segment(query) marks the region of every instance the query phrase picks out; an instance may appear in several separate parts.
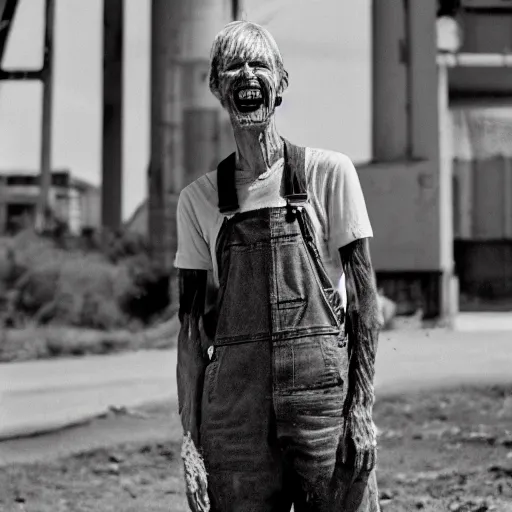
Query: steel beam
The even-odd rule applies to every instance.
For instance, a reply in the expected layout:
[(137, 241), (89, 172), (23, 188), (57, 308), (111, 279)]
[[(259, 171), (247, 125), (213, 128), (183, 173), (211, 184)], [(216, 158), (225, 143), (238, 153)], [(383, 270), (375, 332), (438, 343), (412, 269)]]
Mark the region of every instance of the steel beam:
[(38, 80), (44, 80), (44, 69), (39, 70), (11, 70), (7, 71), (3, 70), (0, 70), (0, 81), (15, 81)]
[(12, 25), (18, 5), (18, 0), (0, 0), (0, 70), (2, 64), (5, 50), (8, 39)]

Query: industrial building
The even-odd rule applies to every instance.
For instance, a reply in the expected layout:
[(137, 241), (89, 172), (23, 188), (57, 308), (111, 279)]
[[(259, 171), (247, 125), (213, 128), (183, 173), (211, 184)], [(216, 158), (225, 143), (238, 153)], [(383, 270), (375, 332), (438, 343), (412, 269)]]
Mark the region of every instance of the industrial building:
[[(101, 188), (74, 177), (66, 170), (52, 172), (48, 204), (53, 219), (65, 226), (70, 234), (79, 235), (85, 230), (97, 230), (101, 224)], [(34, 225), (37, 205), (40, 195), (39, 174), (35, 172), (0, 171), (0, 235), (14, 234), (23, 229)]]
[[(211, 170), (233, 148), (228, 121), (207, 87), (209, 49), (215, 33), (228, 21), (242, 17), (265, 25), (277, 39), (290, 72), (290, 89), (277, 116), (281, 133), (296, 143), (347, 152), (341, 131), (352, 96), (364, 85), (368, 85), (368, 101), (357, 106), (358, 115), (350, 118), (371, 134), (367, 162), (355, 159), (374, 230), (372, 255), (380, 288), (397, 303), (402, 314), (422, 310), (424, 318), (438, 318), (449, 322), (461, 308), (509, 307), (512, 297), (512, 181), (510, 156), (512, 60), (512, 6), (510, 0), (372, 0), (356, 12), (368, 17), (369, 33), (351, 49), (352, 75), (346, 72), (347, 49), (340, 45), (339, 0), (279, 2), (272, 0), (189, 0), (182, 2), (151, 0), (150, 112), (150, 156), (148, 164), (148, 201), (135, 215), (132, 224), (149, 233), (154, 259), (166, 268), (171, 268), (175, 247), (175, 206), (180, 190), (200, 175)], [(102, 224), (107, 227), (119, 227), (122, 189), (123, 33), (123, 0), (104, 0), (103, 149)], [(0, 79), (40, 78), (51, 89), (51, 54), (49, 50), (41, 73), (1, 72)], [(3, 23), (10, 21), (16, 0), (0, 0)], [(45, 0), (47, 27), (53, 18), (53, 0)], [(48, 142), (46, 138), (46, 154), (43, 150), (41, 167), (48, 175)], [(370, 66), (356, 64), (367, 53)], [(47, 29), (47, 49), (51, 49), (51, 30)]]

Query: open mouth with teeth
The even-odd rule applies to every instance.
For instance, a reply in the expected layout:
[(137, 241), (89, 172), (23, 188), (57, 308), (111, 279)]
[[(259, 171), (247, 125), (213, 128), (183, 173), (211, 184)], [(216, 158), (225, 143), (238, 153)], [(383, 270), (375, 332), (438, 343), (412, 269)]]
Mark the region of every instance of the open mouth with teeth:
[(260, 87), (250, 86), (252, 87), (245, 87), (237, 89), (234, 93), (234, 102), (237, 109), (242, 113), (248, 113), (253, 112), (257, 110), (263, 105), (264, 101), (262, 91)]

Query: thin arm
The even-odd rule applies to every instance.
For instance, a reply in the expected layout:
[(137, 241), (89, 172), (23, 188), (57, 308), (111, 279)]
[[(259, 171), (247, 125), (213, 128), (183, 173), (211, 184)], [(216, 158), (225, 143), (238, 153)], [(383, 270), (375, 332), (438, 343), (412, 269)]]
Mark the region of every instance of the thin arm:
[(207, 364), (206, 350), (207, 346), (207, 337), (204, 331), (203, 322), (206, 289), (207, 283), (207, 272), (203, 270), (187, 270), (179, 269), (178, 274), (180, 293), (179, 319), (181, 326), (178, 337), (177, 368), (177, 379), (179, 412), (184, 432), (190, 434), (197, 447), (199, 443), (199, 431), (201, 403), (205, 369)]
[(373, 383), (375, 372), (375, 361), (380, 325), (377, 292), (374, 272), (371, 261), (368, 239), (364, 238), (353, 242), (340, 249), (340, 253), (344, 272), (346, 277), (347, 303), (346, 328), (348, 336), (350, 361), (349, 368), (348, 397), (345, 405), (347, 415), (356, 406), (361, 406), (371, 411), (374, 401), (374, 388)]

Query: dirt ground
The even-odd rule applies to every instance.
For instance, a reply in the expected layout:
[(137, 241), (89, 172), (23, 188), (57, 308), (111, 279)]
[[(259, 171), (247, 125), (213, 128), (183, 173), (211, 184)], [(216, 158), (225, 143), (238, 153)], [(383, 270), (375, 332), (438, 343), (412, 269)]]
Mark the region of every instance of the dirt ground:
[[(497, 387), (478, 389), (465, 388), (386, 398), (379, 401), (375, 408), (375, 420), (379, 430), (379, 481), (382, 512), (440, 511), (463, 512), (512, 512), (512, 384), (509, 388)], [(0, 444), (0, 511), (5, 512), (108, 512), (112, 511), (133, 512), (187, 511), (179, 455), (180, 430), (175, 411), (170, 406), (150, 408), (134, 415), (117, 411), (88, 425), (40, 437)]]

